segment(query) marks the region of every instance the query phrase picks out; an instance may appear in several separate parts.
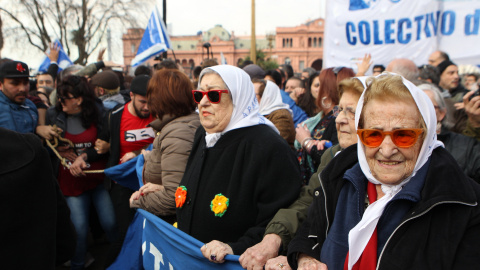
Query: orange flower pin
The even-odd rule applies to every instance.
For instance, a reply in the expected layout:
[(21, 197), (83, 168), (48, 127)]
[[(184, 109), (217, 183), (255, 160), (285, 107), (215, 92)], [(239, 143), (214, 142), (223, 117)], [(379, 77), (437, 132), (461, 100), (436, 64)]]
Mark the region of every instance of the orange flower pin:
[(187, 188), (184, 186), (179, 186), (176, 191), (175, 194), (175, 199), (176, 207), (178, 208), (182, 208), (186, 200), (187, 192)]

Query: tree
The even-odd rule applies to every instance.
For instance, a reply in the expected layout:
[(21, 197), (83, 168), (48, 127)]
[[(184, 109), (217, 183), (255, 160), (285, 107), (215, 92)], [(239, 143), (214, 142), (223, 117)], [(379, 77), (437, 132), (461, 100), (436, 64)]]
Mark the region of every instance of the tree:
[[(275, 69), (279, 66), (277, 62), (269, 58), (265, 59), (266, 55), (263, 51), (259, 49), (259, 50), (256, 51), (256, 61), (258, 66), (265, 70)], [(244, 61), (251, 60), (249, 55), (244, 59)]]
[(49, 45), (54, 39), (58, 38), (64, 47), (69, 56), (76, 46), (78, 58), (73, 62), (81, 64), (85, 64), (90, 54), (98, 47), (107, 31), (107, 27), (113, 25), (117, 26), (126, 25), (130, 27), (136, 27), (135, 19), (140, 11), (140, 7), (146, 7), (141, 1), (119, 0), (8, 0), (8, 4), (0, 4), (0, 12), (8, 16), (17, 33), (22, 35), (30, 44), (41, 51), (46, 51)]

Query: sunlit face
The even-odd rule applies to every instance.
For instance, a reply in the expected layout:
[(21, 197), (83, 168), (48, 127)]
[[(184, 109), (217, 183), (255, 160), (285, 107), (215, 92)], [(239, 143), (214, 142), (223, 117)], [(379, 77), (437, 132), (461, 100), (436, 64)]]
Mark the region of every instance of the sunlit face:
[(26, 78), (4, 78), (4, 82), (2, 84), (0, 81), (0, 90), (13, 102), (17, 104), (22, 104), (24, 103), (29, 90), (29, 79), (25, 77)]
[[(217, 133), (223, 131), (229, 124), (233, 111), (233, 102), (230, 93), (221, 93), (220, 103), (214, 104), (208, 100), (207, 95), (204, 95), (198, 106), (200, 121), (202, 125), (208, 133)], [(216, 74), (205, 74), (201, 79), (199, 90), (203, 91), (216, 90), (223, 90), (228, 89), (220, 76)]]
[(253, 82), (255, 94), (259, 104), (261, 101), (260, 89), (263, 84), (258, 82), (255, 82), (254, 84)]
[(317, 99), (320, 88), (320, 81), (318, 76), (316, 76), (313, 80), (311, 86), (311, 93), (314, 98)]
[(75, 98), (72, 94), (68, 93), (60, 98), (59, 98), (62, 105), (62, 109), (66, 114), (71, 115), (76, 114), (81, 112), (81, 104), (83, 100), (81, 97), (77, 98)]
[(151, 115), (150, 114), (147, 103), (147, 98), (138, 94), (131, 93), (131, 97), (134, 108), (136, 115), (140, 118), (147, 118)]
[(349, 146), (357, 143), (357, 137), (355, 125), (355, 121), (354, 117), (356, 108), (360, 95), (355, 93), (351, 91), (346, 91), (342, 96), (339, 102), (339, 108), (343, 111), (335, 118), (338, 139), (339, 143), (342, 148), (346, 148)]
[[(372, 148), (364, 146), (367, 163), (373, 176), (383, 184), (396, 185), (412, 174), (423, 142), (422, 135), (413, 146), (408, 148), (398, 148), (392, 141), (390, 135), (387, 135), (379, 147)], [(421, 117), (414, 102), (394, 101), (387, 101), (372, 100), (366, 106), (364, 113), (364, 129), (377, 129), (385, 131), (391, 131), (404, 128), (420, 128)]]
[(435, 67), (439, 65), (444, 59), (442, 58), (440, 52), (438, 51), (434, 51), (429, 57), (428, 61), (429, 65), (431, 65)]
[(300, 86), (300, 81), (295, 79), (291, 79), (287, 81), (285, 88), (285, 92), (290, 93), (294, 91), (295, 89), (296, 88)]
[(47, 87), (54, 88), (54, 81), (51, 75), (49, 74), (42, 74), (37, 76), (37, 88), (43, 87)]
[(443, 88), (447, 90), (452, 90), (456, 88), (458, 86), (459, 82), (458, 67), (454, 65), (449, 65), (444, 71), (441, 75), (439, 85)]

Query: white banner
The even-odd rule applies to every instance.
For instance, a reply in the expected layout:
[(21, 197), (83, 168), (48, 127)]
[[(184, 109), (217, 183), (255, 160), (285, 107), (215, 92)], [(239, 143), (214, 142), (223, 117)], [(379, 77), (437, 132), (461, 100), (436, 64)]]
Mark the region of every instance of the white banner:
[(327, 2), (325, 29), (324, 67), (345, 66), (356, 68), (356, 63), (367, 53), (371, 53), (373, 63), (386, 65), (395, 58), (409, 58), (418, 65), (427, 64), (429, 55), (436, 50), (441, 50), (448, 53), (454, 63), (480, 65), (480, 37), (479, 33), (480, 23), (480, 0), (335, 0)]

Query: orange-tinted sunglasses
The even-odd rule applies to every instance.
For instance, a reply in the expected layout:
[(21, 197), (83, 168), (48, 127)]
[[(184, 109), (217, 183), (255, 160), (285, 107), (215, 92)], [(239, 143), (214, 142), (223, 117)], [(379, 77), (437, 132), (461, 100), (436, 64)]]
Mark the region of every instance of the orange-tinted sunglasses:
[(413, 146), (416, 142), (419, 136), (423, 133), (423, 129), (399, 129), (389, 132), (376, 129), (358, 129), (357, 132), (363, 144), (368, 147), (373, 148), (380, 146), (383, 141), (386, 135), (390, 135), (393, 143), (398, 147), (403, 148), (407, 148)]

